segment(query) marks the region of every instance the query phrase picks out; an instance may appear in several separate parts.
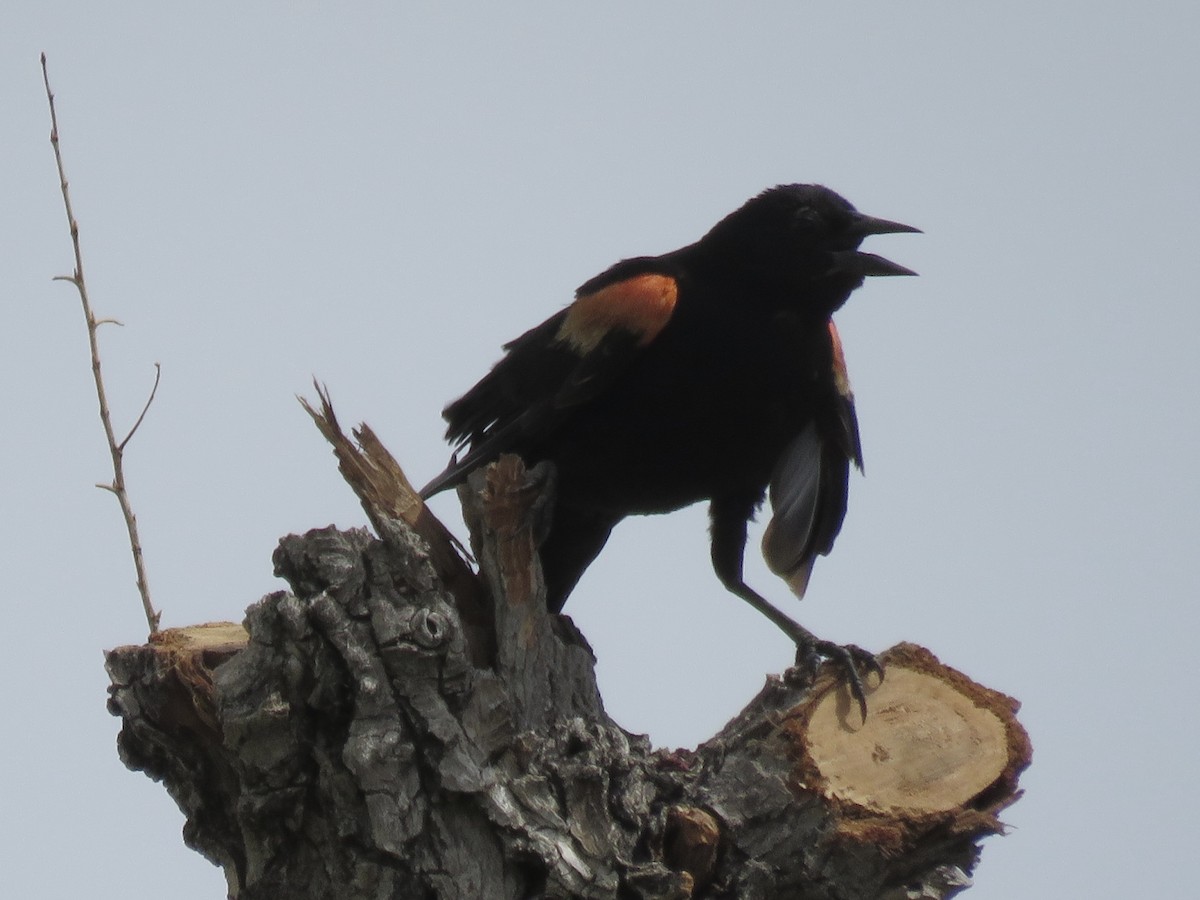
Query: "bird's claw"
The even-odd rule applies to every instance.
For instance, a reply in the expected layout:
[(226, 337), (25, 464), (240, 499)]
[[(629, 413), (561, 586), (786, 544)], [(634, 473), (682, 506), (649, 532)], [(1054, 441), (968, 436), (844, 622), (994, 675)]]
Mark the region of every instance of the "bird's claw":
[(797, 646), (797, 665), (812, 664), (813, 657), (824, 658), (838, 666), (852, 696), (857, 703), (864, 723), (867, 717), (867, 703), (863, 677), (863, 673), (874, 673), (881, 681), (884, 676), (884, 669), (873, 654), (854, 644), (842, 645), (827, 641), (818, 640), (807, 646)]

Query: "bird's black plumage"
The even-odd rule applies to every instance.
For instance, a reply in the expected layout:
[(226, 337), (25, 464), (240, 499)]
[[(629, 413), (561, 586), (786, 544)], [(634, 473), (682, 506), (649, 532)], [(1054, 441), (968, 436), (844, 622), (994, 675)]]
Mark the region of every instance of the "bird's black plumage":
[(741, 577), (748, 522), (769, 491), (773, 513), (763, 544), (769, 565), (803, 595), (815, 557), (829, 552), (845, 515), (849, 467), (863, 464), (857, 422), (837, 333), (830, 318), (867, 276), (914, 274), (904, 267), (857, 249), (865, 236), (918, 229), (863, 215), (841, 196), (821, 186), (796, 184), (768, 189), (719, 222), (699, 241), (661, 256), (626, 259), (580, 286), (573, 304), (508, 344), (505, 355), (477, 385), (446, 408), (447, 437), (459, 447), (457, 458), (421, 492), (427, 496), (462, 482), (470, 471), (504, 453), (518, 453), (529, 465), (549, 461), (557, 473), (550, 532), (541, 549), (550, 605), (557, 612), (616, 524), (627, 515), (668, 512), (704, 499), (710, 502), (712, 563), (722, 582), (781, 626), (803, 649), (843, 658), (857, 687), (853, 655), (817, 639), (747, 586)]

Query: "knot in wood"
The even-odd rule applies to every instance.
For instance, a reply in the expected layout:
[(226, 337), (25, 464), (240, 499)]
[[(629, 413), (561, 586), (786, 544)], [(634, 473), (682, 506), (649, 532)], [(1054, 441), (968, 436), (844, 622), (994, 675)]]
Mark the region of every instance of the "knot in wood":
[(449, 612), (422, 606), (392, 607), (385, 606), (375, 611), (375, 626), (377, 634), (385, 648), (405, 644), (414, 645), (422, 650), (437, 651), (446, 647), (452, 640), (458, 628), (457, 619)]
[(445, 645), (448, 641), (452, 630), (452, 624), (448, 617), (434, 610), (426, 609), (416, 609), (412, 617), (411, 624), (411, 638), (413, 642), (426, 649), (435, 649)]

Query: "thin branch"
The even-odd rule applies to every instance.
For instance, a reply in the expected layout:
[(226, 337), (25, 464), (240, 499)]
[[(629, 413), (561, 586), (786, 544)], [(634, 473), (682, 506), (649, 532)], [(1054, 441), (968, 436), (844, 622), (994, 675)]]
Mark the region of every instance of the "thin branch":
[(141, 414), (124, 440), (117, 444), (113, 428), (102, 373), (96, 331), (101, 324), (116, 322), (111, 319), (96, 319), (92, 310), (84, 277), (78, 224), (73, 212), (59, 141), (59, 135), (54, 96), (48, 78), (46, 55), (42, 53), (40, 59), (52, 126), (50, 140), (54, 152), (75, 258), (75, 270), (71, 276), (60, 276), (54, 279), (69, 281), (75, 285), (79, 294), (87, 325), (93, 373), (102, 423), (112, 459), (114, 475), (112, 483), (96, 485), (113, 493), (117, 498), (126, 523), (137, 577), (137, 584), (150, 633), (155, 634), (158, 630), (160, 615), (154, 608), (151, 600), (136, 520), (126, 489), (123, 468), (123, 453), (125, 445), (141, 423), (157, 389), (159, 379), (157, 372), (154, 388)]
[[(126, 436), (118, 445), (118, 450), (123, 451), (125, 447), (141, 425), (144, 418), (154, 399), (159, 385), (161, 374), (161, 363), (155, 362), (156, 375), (152, 389), (148, 398), (142, 410), (134, 424)], [(96, 325), (104, 323), (100, 321)]]

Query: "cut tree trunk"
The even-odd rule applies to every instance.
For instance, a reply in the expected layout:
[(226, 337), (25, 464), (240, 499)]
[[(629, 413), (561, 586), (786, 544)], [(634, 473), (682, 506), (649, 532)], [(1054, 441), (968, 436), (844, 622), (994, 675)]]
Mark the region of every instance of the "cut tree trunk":
[(768, 677), (764, 689), (720, 733), (694, 750), (654, 750), (646, 737), (627, 733), (606, 715), (595, 681), (591, 650), (567, 617), (548, 614), (536, 551), (538, 491), (516, 458), (504, 458), (460, 489), (481, 574), (473, 573), (395, 465), (366, 429), (356, 432), (362, 451), (343, 443), (327, 400), (319, 419), (377, 531), (325, 529), (282, 539), (273, 561), (291, 590), (269, 595), (248, 610), (244, 626), (222, 624), (163, 631), (148, 644), (109, 651), (110, 709), (123, 720), (118, 747), (124, 764), (162, 781), (186, 816), (184, 840), (226, 871), (230, 898), (263, 898), (486, 898), (942, 898), (969, 886), (981, 839), (1004, 830), (997, 814), (1019, 797), (1017, 778), (1031, 756), (1013, 701), (972, 682), (914, 645), (899, 645), (880, 657), (887, 677), (871, 689), (866, 723), (830, 670)]

